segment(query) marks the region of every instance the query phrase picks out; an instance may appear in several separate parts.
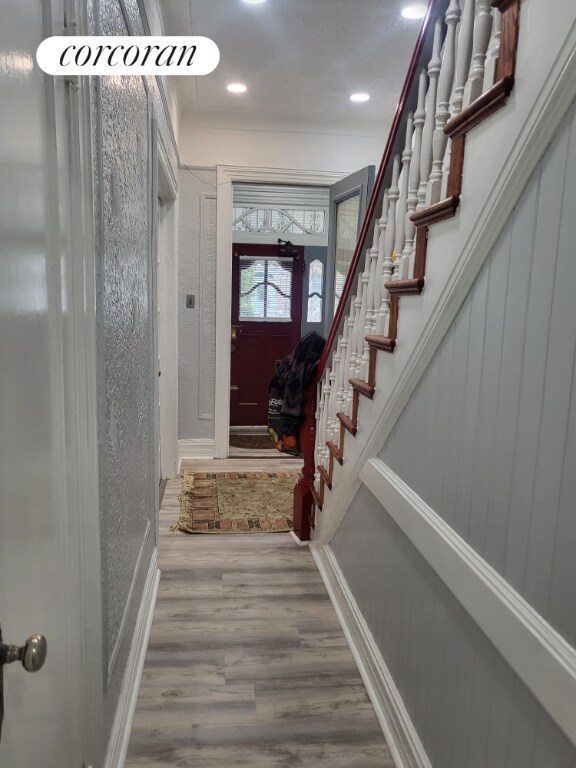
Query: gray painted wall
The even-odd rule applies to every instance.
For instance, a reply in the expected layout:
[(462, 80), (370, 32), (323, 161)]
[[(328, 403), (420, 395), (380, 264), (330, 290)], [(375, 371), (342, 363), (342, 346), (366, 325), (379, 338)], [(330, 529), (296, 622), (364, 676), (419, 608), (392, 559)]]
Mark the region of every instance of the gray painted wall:
[(442, 345), (382, 451), (380, 457), (529, 601), (571, 644), (576, 647), (576, 517), (573, 512), (576, 495), (576, 395), (574, 373), (576, 342), (576, 256), (576, 110), (574, 106), (534, 175)]
[[(155, 385), (153, 281), (151, 247), (152, 186), (151, 127), (153, 114), (158, 121), (167, 147), (174, 146), (155, 79), (127, 78), (102, 78), (93, 84), (93, 116), (97, 267), (99, 470), (101, 525), (103, 645), (103, 672), (106, 730), (110, 732), (122, 683), (144, 585), (156, 539), (156, 486), (154, 432)], [(145, 34), (137, 0), (100, 0), (91, 6), (91, 22), (97, 35)]]
[(363, 486), (330, 546), (395, 681), (434, 768), (574, 768), (576, 751), (481, 631), (371, 493)]
[[(573, 106), (537, 169), (432, 362), (379, 456), (526, 598), (574, 647), (576, 643), (575, 473), (576, 461), (576, 412), (574, 378), (576, 343), (576, 258), (576, 110)], [(368, 490), (362, 488), (331, 544), (336, 558), (391, 671), (435, 768), (498, 768), (575, 765), (576, 751)]]
[[(214, 439), (215, 341), (216, 238), (216, 171), (190, 168), (180, 168), (178, 177), (180, 193), (178, 298), (179, 346), (179, 439)], [(194, 294), (196, 300), (194, 309), (186, 309), (186, 294)]]

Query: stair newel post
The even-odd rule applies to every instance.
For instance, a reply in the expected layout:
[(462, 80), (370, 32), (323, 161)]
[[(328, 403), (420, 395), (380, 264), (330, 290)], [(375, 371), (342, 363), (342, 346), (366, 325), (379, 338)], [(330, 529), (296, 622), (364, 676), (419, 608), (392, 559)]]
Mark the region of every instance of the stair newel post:
[(483, 92), (486, 56), (493, 26), (493, 15), (489, 0), (476, 0), (477, 12), (474, 31), (472, 63), (464, 94), (464, 107), (468, 106), (478, 98)]
[(315, 447), (315, 427), (316, 397), (317, 387), (315, 381), (305, 389), (303, 408), (304, 419), (299, 432), (299, 440), (303, 461), (303, 465), (299, 479), (294, 489), (293, 524), (293, 532), (300, 541), (310, 541), (311, 518), (314, 506), (312, 491), (315, 475), (314, 451)]
[(494, 84), (496, 80), (496, 75), (500, 53), (502, 26), (502, 14), (496, 9), (493, 13), (493, 24), (484, 67), (484, 72), (482, 92), (489, 90)]
[(422, 134), (426, 116), (425, 107), (425, 102), (427, 82), (427, 75), (426, 70), (422, 69), (420, 74), (417, 110), (414, 114), (414, 124), (412, 157), (410, 163), (409, 186), (407, 204), (405, 247), (402, 253), (406, 276), (411, 276), (413, 269), (413, 259), (415, 248), (415, 226), (411, 219), (411, 215), (415, 212), (418, 201), (418, 191), (420, 180), (422, 144)]
[(407, 121), (405, 145), (402, 156), (402, 164), (400, 194), (398, 203), (397, 214), (396, 239), (394, 249), (397, 257), (398, 273), (398, 278), (403, 279), (408, 277), (407, 268), (409, 264), (409, 260), (404, 258), (403, 254), (406, 242), (406, 230), (410, 174), (410, 170), (413, 151), (412, 146), (413, 134), (414, 116), (410, 111)]
[(456, 27), (460, 18), (460, 8), (458, 0), (452, 0), (446, 12), (447, 30), (438, 85), (438, 89), (435, 128), (433, 139), (433, 162), (426, 194), (426, 205), (431, 206), (440, 200), (443, 176), (443, 164), (448, 138), (444, 132), (444, 128), (450, 116), (450, 97), (454, 81), (456, 40)]
[(417, 210), (424, 208), (426, 203), (427, 186), (432, 167), (433, 157), (433, 139), (435, 127), (435, 119), (437, 99), (438, 83), (441, 67), (441, 52), (443, 24), (441, 19), (437, 19), (435, 26), (432, 57), (428, 65), (428, 72), (429, 84), (425, 107), (426, 113), (422, 136), (421, 160)]

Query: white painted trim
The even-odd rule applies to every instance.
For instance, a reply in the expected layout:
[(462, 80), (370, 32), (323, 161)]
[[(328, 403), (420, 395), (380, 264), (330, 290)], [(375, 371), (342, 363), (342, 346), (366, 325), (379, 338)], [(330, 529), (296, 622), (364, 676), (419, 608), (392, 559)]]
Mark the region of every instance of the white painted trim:
[(302, 547), (309, 546), (309, 541), (301, 541), (294, 532), (295, 531), (290, 531), (290, 535), (291, 537), (298, 546)]
[(125, 604), (121, 622), (116, 639), (113, 650), (108, 661), (108, 680), (109, 682), (113, 674), (116, 661), (122, 644), (127, 623), (131, 612), (133, 600), (134, 592), (140, 576), (143, 554), (147, 543), (151, 528), (151, 523), (148, 519), (146, 526), (145, 531), (132, 576), (132, 580), (127, 598)]
[[(553, 139), (576, 95), (576, 24), (573, 7), (565, 5), (551, 22), (546, 5), (525, 2), (522, 7), (516, 85), (507, 105), (471, 132), (466, 138), (466, 157), (461, 207), (455, 219), (433, 226), (428, 242), (428, 271), (425, 290), (419, 299), (402, 299), (401, 328), (394, 356), (378, 355), (377, 392), (372, 403), (361, 402), (357, 441), (346, 440), (346, 460), (343, 467), (335, 467), (334, 492), (326, 494), (324, 512), (316, 530), (317, 540), (323, 544), (330, 541), (343, 519), (358, 489), (358, 474), (366, 461), (380, 450), (442, 341), (547, 147)], [(475, 199), (475, 189), (485, 178), (493, 181), (487, 186), (484, 199)], [(534, 59), (534, 45), (547, 54)], [(543, 29), (550, 38), (549, 45), (542, 40)]]
[(380, 459), (370, 459), (360, 474), (361, 479), (494, 645), (569, 739), (576, 746), (576, 652), (542, 616), (520, 595), (421, 498), (388, 467)]
[(432, 768), (430, 762), (395, 683), (329, 546), (325, 545), (321, 547), (311, 546), (311, 550), (357, 665), (397, 768)]
[[(205, 373), (202, 358), (202, 352), (210, 342), (206, 341), (205, 333), (206, 323), (208, 319), (204, 307), (204, 300), (206, 280), (206, 275), (210, 273), (213, 268), (212, 260), (213, 256), (206, 253), (206, 212), (207, 200), (217, 200), (217, 196), (212, 192), (200, 192), (199, 253), (199, 284), (198, 307), (198, 336), (199, 364), (197, 407), (197, 417), (199, 421), (214, 421), (214, 412), (209, 409), (210, 394), (209, 389), (213, 384)], [(211, 328), (207, 336), (212, 337)]]
[(157, 549), (154, 548), (151, 559), (133, 635), (131, 646), (118, 703), (104, 762), (104, 768), (123, 768), (129, 744), (132, 726), (152, 623), (160, 578)]
[(178, 472), (180, 473), (181, 464), (183, 459), (214, 458), (214, 439), (182, 439), (178, 441)]
[(216, 278), (216, 346), (215, 385), (215, 445), (214, 454), (216, 458), (224, 458), (228, 457), (230, 417), (229, 412), (231, 296), (232, 264), (232, 217), (233, 201), (232, 182), (289, 184), (317, 186), (329, 186), (347, 175), (342, 172), (309, 171), (269, 168), (255, 168), (217, 165), (217, 237)]

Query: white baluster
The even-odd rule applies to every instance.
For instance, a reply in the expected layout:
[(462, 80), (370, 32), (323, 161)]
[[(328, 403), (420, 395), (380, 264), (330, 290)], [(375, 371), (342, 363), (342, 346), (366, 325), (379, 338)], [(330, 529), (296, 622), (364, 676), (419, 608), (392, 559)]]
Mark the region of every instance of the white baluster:
[(329, 456), (329, 451), (326, 445), (328, 438), (328, 425), (330, 385), (330, 368), (327, 368), (325, 373), (324, 384), (322, 390), (322, 399), (324, 406), (322, 414), (322, 433), (320, 450), (319, 454), (320, 458), (320, 462), (327, 470), (328, 466)]
[(420, 183), (418, 191), (418, 199), (417, 210), (422, 209), (426, 203), (426, 192), (433, 161), (433, 139), (435, 123), (438, 83), (441, 67), (441, 50), (443, 25), (442, 20), (438, 19), (435, 25), (432, 57), (428, 66), (429, 85), (426, 100), (426, 114), (422, 137), (421, 163), (420, 170)]
[(361, 379), (366, 379), (368, 368), (369, 346), (365, 340), (368, 310), (368, 296), (370, 288), (370, 274), (369, 270), (370, 260), (370, 252), (367, 251), (366, 267), (362, 275), (362, 300), (358, 325), (358, 368), (357, 377)]
[(450, 97), (454, 80), (455, 64), (455, 46), (456, 26), (460, 17), (460, 9), (458, 0), (452, 0), (446, 14), (447, 30), (438, 87), (438, 91), (435, 128), (433, 140), (433, 163), (426, 194), (426, 203), (428, 207), (440, 200), (443, 175), (443, 164), (448, 138), (444, 132), (444, 127), (450, 115)]
[(496, 10), (493, 13), (493, 21), (492, 32), (485, 63), (482, 93), (489, 90), (495, 83), (501, 43), (502, 15), (500, 11)]
[(327, 440), (337, 442), (337, 437), (339, 430), (338, 426), (339, 422), (336, 416), (337, 410), (337, 389), (335, 385), (336, 375), (334, 368), (330, 373), (329, 379), (330, 385), (330, 389), (328, 403), (327, 432)]
[(362, 323), (361, 314), (363, 303), (363, 292), (364, 290), (363, 277), (362, 273), (358, 275), (358, 286), (354, 304), (355, 311), (354, 315), (353, 338), (353, 345), (351, 363), (351, 369), (350, 378), (358, 378), (362, 353), (362, 348), (360, 344), (361, 324)]
[(396, 220), (396, 207), (399, 194), (398, 184), (400, 171), (400, 159), (398, 155), (394, 158), (392, 183), (388, 193), (388, 206), (386, 227), (384, 237), (384, 244), (383, 265), (381, 287), (381, 305), (378, 320), (377, 335), (385, 335), (390, 306), (389, 293), (384, 284), (392, 279), (393, 261), (392, 257), (394, 249)]
[(348, 341), (346, 359), (344, 365), (344, 377), (345, 375), (344, 388), (345, 394), (343, 412), (350, 417), (352, 409), (352, 391), (349, 385), (349, 379), (354, 376), (352, 359), (353, 347), (353, 336), (356, 306), (355, 297), (352, 297), (350, 306), (351, 310), (348, 318), (346, 322), (348, 327)]
[(476, 0), (477, 12), (474, 29), (474, 37), (472, 63), (471, 69), (464, 96), (464, 106), (467, 106), (477, 99), (483, 92), (484, 75), (486, 56), (493, 24), (492, 10), (490, 4), (490, 0)]
[(324, 456), (323, 455), (323, 449), (325, 441), (325, 428), (324, 413), (326, 404), (323, 386), (325, 382), (326, 368), (323, 380), (318, 386), (316, 421), (316, 440), (315, 461), (316, 467), (323, 465)]
[(402, 165), (400, 194), (397, 211), (397, 221), (395, 247), (394, 249), (397, 257), (398, 275), (400, 279), (405, 279), (408, 275), (409, 259), (403, 258), (403, 253), (406, 242), (406, 229), (410, 175), (411, 162), (413, 152), (412, 148), (414, 117), (411, 111), (408, 116), (407, 123), (405, 147), (402, 156)]
[(378, 251), (374, 283), (374, 310), (373, 329), (372, 333), (377, 334), (382, 297), (382, 272), (384, 256), (384, 243), (388, 212), (388, 188), (383, 193), (383, 201), (381, 217), (377, 223), (379, 231), (378, 246)]
[(336, 382), (337, 390), (337, 410), (345, 413), (346, 403), (347, 375), (347, 353), (349, 342), (348, 334), (349, 330), (348, 324), (345, 320), (343, 324), (343, 334), (341, 338), (341, 361)]
[(405, 246), (402, 254), (404, 266), (404, 274), (407, 278), (412, 274), (415, 233), (415, 226), (410, 217), (415, 212), (418, 201), (418, 191), (420, 178), (422, 143), (422, 134), (426, 116), (425, 103), (427, 80), (426, 70), (422, 69), (419, 80), (419, 88), (417, 109), (414, 115), (414, 127), (412, 157), (410, 164), (409, 186), (407, 204)]
[[(461, 113), (464, 103), (464, 97), (466, 85), (469, 76), (474, 32), (475, 6), (475, 0), (464, 0), (463, 10), (457, 38), (455, 76), (450, 105), (450, 116), (453, 117)], [(449, 139), (444, 157), (441, 198), (445, 198), (447, 194), (451, 159), (451, 141)]]

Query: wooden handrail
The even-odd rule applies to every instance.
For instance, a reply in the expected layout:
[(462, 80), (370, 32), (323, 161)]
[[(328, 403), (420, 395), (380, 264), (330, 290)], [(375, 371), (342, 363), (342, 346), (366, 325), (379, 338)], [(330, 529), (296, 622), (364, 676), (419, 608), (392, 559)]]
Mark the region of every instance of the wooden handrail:
[(392, 159), (394, 147), (399, 134), (405, 112), (408, 99), (413, 86), (418, 67), (431, 25), (436, 16), (438, 6), (446, 4), (443, 0), (429, 0), (428, 10), (421, 29), (409, 66), (378, 172), (350, 266), (344, 285), (341, 297), (329, 331), (323, 354), (318, 364), (316, 381), (320, 380), (323, 374), (341, 324), (352, 288), (355, 279), (361, 262), (361, 256), (364, 251), (368, 234), (371, 230), (377, 204), (381, 194), (385, 176)]

